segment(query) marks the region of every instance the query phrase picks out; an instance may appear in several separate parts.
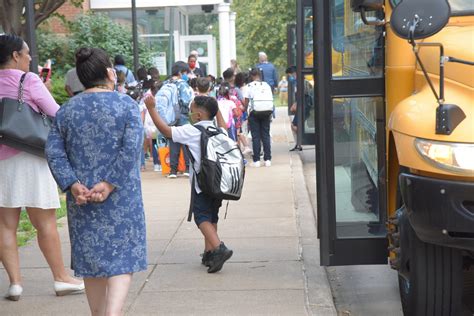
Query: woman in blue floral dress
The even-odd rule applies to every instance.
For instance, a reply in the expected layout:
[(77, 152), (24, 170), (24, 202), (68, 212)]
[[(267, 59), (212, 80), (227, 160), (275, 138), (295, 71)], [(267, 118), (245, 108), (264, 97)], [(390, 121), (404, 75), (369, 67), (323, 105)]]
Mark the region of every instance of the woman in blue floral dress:
[(140, 172), (140, 157), (144, 134), (138, 107), (130, 97), (113, 91), (116, 78), (115, 72), (108, 56), (103, 50), (94, 48), (82, 48), (76, 52), (76, 66), (79, 79), (86, 88), (84, 92), (72, 98), (58, 111), (47, 142), (46, 151), (48, 162), (53, 175), (61, 189), (67, 193), (68, 220), (72, 251), (72, 268), (76, 275), (84, 278), (88, 301), (92, 315), (120, 315), (127, 295), (133, 273), (147, 268), (145, 219), (142, 198)]

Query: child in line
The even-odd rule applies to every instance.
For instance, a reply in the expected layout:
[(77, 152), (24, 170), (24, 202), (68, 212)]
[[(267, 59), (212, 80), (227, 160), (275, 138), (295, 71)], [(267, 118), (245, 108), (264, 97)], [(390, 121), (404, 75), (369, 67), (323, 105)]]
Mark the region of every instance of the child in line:
[(210, 91), (211, 87), (211, 82), (209, 78), (207, 77), (200, 77), (196, 79), (197, 83), (197, 94), (195, 95), (208, 96), (209, 96)]
[(144, 121), (143, 123), (145, 131), (145, 141), (149, 145), (146, 147), (150, 148), (153, 160), (153, 170), (156, 172), (162, 172), (162, 168), (160, 159), (158, 153), (158, 147), (164, 142), (160, 141), (163, 137), (159, 133), (150, 116), (144, 104), (144, 100), (146, 96), (151, 95), (155, 96), (161, 87), (163, 82), (159, 81), (155, 81), (149, 85), (151, 85), (150, 89), (146, 91), (144, 95), (143, 100), (141, 100), (141, 105), (143, 106), (145, 114), (144, 115)]
[[(202, 192), (197, 182), (198, 181), (194, 181), (194, 187), (191, 188), (191, 209), (193, 213), (194, 220), (204, 237), (205, 249), (202, 259), (202, 264), (208, 267), (207, 273), (214, 273), (220, 271), (224, 263), (232, 256), (233, 251), (229, 249), (221, 242), (217, 233), (218, 214), (220, 206), (222, 205), (222, 200), (214, 198)], [(194, 165), (190, 169), (191, 173), (190, 177), (191, 185), (195, 176), (194, 172), (199, 173), (201, 160), (201, 134), (200, 130), (189, 124), (181, 126), (168, 126), (165, 121), (161, 118), (155, 108), (155, 98), (151, 95), (146, 97), (145, 102), (151, 117), (157, 128), (165, 137), (174, 139), (173, 141), (187, 145), (192, 156), (191, 163)], [(226, 125), (220, 112), (217, 102), (214, 98), (206, 96), (196, 96), (191, 103), (189, 115), (190, 121), (193, 125), (199, 125), (205, 127), (214, 126), (213, 121), (216, 116), (218, 126), (225, 129)]]
[(233, 114), (236, 107), (235, 102), (231, 100), (230, 93), (230, 86), (228, 82), (223, 82), (218, 89), (218, 93), (217, 98), (219, 110), (221, 113), (225, 122), (229, 137), (235, 140), (237, 139), (235, 127), (235, 123)]

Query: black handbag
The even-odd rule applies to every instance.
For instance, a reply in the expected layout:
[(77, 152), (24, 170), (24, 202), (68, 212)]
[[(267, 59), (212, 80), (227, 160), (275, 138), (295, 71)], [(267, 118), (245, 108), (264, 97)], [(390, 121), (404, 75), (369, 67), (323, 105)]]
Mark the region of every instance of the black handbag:
[(20, 79), (18, 99), (2, 98), (0, 102), (0, 143), (16, 149), (30, 153), (41, 157), (45, 157), (44, 151), (46, 142), (52, 123), (52, 118), (40, 111), (40, 113), (36, 112), (28, 105), (23, 101), (23, 84), (25, 79), (26, 73)]

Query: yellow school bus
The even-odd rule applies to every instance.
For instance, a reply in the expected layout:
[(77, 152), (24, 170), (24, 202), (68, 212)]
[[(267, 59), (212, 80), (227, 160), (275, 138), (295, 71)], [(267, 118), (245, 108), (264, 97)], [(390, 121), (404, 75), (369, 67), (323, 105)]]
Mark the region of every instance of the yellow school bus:
[[(299, 6), (312, 12), (313, 41), (314, 112), (317, 176), (317, 211), (322, 265), (387, 264), (398, 271), (400, 294), (405, 315), (460, 315), (464, 272), (474, 261), (474, 0), (300, 0)], [(338, 58), (333, 60), (336, 51)]]

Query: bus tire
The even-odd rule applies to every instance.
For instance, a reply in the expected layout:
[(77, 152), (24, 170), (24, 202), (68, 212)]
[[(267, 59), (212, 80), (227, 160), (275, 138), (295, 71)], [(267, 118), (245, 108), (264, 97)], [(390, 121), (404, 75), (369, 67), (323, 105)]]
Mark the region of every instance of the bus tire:
[(400, 238), (400, 267), (398, 271), (399, 289), (403, 311), (405, 316), (453, 316), (461, 314), (462, 306), (462, 290), (463, 284), (462, 255), (460, 250), (436, 245), (423, 242), (418, 238), (407, 217), (406, 210), (399, 220)]

